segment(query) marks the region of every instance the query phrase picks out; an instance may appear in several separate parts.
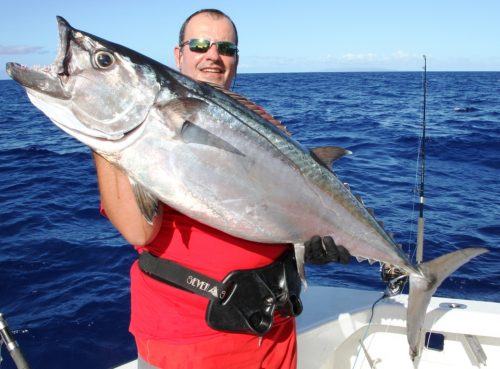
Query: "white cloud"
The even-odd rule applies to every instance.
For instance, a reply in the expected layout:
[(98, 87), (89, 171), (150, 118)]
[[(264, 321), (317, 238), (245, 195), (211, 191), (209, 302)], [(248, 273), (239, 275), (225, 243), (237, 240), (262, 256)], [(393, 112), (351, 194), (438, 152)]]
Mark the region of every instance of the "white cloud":
[(341, 56), (339, 58), (340, 61), (351, 62), (367, 62), (371, 63), (376, 62), (391, 62), (412, 61), (418, 58), (421, 58), (421, 55), (412, 54), (401, 50), (398, 50), (388, 54), (364, 53), (348, 53)]
[(0, 55), (19, 55), (24, 54), (22, 55), (29, 54), (44, 54), (48, 52), (42, 47), (36, 46), (28, 46), (18, 45), (8, 46), (0, 45)]
[[(397, 50), (389, 53), (347, 53), (340, 55), (329, 54), (325, 55), (299, 57), (242, 55), (239, 67), (239, 72), (300, 72), (323, 71), (421, 71), (423, 64), (422, 53), (409, 52), (402, 50)], [(497, 70), (500, 63), (498, 57), (476, 59), (470, 58), (463, 58), (441, 57), (426, 53), (429, 70), (438, 71), (454, 71), (459, 70), (466, 71)]]
[(349, 61), (347, 62), (354, 61), (359, 62), (359, 61), (363, 62), (368, 61), (372, 62), (378, 59), (378, 55), (371, 53), (356, 53), (358, 54), (352, 53), (349, 53), (342, 55), (339, 59), (343, 61)]

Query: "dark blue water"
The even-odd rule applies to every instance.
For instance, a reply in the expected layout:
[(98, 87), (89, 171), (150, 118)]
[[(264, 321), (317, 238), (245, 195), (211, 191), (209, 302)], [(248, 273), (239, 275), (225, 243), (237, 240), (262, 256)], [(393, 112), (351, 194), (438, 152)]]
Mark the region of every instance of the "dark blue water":
[[(135, 257), (134, 251), (98, 212), (99, 200), (93, 164), (88, 149), (59, 130), (28, 101), (23, 90), (11, 81), (0, 81), (0, 237), (0, 310), (6, 317), (33, 368), (71, 369), (108, 368), (136, 357), (133, 341), (127, 330), (129, 317), (128, 270)], [(350, 149), (354, 154), (337, 162), (335, 168), (340, 178), (349, 183), (353, 192), (362, 195), (367, 206), (372, 207), (408, 253), (413, 249), (416, 237), (416, 177), (422, 106), (421, 73), (317, 73), (313, 74), (252, 74), (238, 76), (235, 89), (260, 104), (285, 123), (296, 139), (309, 147), (335, 145)], [(443, 284), (436, 295), (500, 302), (500, 73), (428, 73), (426, 189), (426, 260), (449, 251), (471, 245), (488, 247), (493, 251), (465, 265)], [(382, 290), (378, 266), (354, 262), (346, 266), (330, 265), (308, 269), (309, 281), (315, 284)], [(14, 367), (4, 348), (2, 368), (10, 369)]]

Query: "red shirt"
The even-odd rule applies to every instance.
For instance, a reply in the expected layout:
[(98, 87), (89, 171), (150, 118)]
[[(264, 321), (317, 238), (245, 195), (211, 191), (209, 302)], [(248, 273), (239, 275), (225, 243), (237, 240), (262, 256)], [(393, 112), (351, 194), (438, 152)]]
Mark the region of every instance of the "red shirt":
[[(159, 234), (151, 243), (143, 247), (136, 247), (137, 251), (146, 250), (155, 255), (168, 259), (220, 281), (233, 270), (258, 268), (270, 264), (280, 257), (289, 246), (282, 244), (275, 245), (258, 243), (236, 238), (198, 222), (164, 205), (163, 220)], [(131, 290), (132, 312), (130, 330), (136, 337), (143, 339), (162, 339), (180, 343), (191, 343), (220, 333), (207, 326), (205, 314), (209, 300), (202, 297), (155, 280), (147, 276), (139, 270), (137, 261), (131, 267)]]

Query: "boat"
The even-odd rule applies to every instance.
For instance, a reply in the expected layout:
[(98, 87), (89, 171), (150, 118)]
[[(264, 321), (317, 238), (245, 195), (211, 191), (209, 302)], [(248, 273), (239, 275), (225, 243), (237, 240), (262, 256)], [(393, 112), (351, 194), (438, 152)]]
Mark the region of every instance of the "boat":
[[(442, 369), (451, 368), (455, 369), (500, 368), (500, 303), (441, 297), (433, 297), (428, 308), (424, 329), (426, 333), (426, 341), (420, 357), (412, 362), (409, 355), (406, 334), (406, 313), (408, 294), (403, 294), (382, 299), (383, 293), (375, 291), (346, 289), (340, 287), (310, 286), (303, 293), (304, 312), (297, 318), (298, 348), (298, 369)], [(115, 369), (137, 369), (137, 361), (131, 361)]]
[[(303, 293), (304, 312), (297, 318), (298, 350), (298, 369), (475, 369), (500, 368), (500, 303), (492, 302), (442, 297), (433, 297), (428, 307), (424, 328), (426, 339), (420, 356), (413, 363), (410, 358), (406, 336), (406, 314), (408, 295), (404, 294), (388, 297), (379, 291), (323, 286), (310, 286)], [(0, 348), (3, 341), (19, 369), (29, 368), (3, 317), (0, 314)], [(137, 369), (137, 359), (113, 368), (116, 369)]]

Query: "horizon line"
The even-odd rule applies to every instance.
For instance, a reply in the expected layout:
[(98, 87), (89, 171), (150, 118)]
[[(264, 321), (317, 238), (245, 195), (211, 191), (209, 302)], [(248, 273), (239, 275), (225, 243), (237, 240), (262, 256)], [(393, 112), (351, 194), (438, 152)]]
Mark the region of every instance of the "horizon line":
[[(271, 72), (261, 71), (242, 71), (237, 73), (237, 75), (246, 74), (299, 74), (322, 73), (420, 73), (422, 71), (416, 70), (383, 69), (341, 69), (337, 70), (296, 71)], [(500, 70), (431, 70), (427, 70), (427, 73), (499, 73)], [(0, 81), (14, 80), (11, 78), (5, 78), (4, 76), (0, 76)]]

